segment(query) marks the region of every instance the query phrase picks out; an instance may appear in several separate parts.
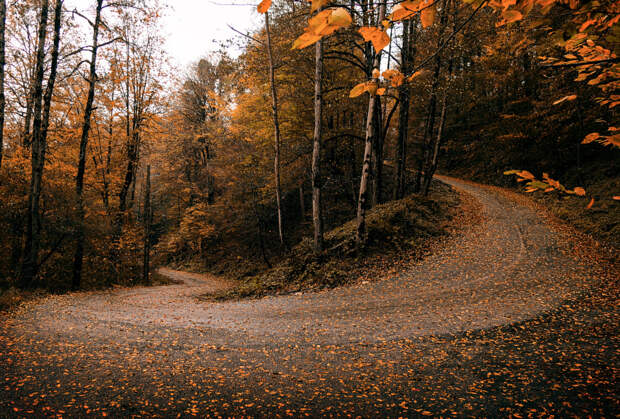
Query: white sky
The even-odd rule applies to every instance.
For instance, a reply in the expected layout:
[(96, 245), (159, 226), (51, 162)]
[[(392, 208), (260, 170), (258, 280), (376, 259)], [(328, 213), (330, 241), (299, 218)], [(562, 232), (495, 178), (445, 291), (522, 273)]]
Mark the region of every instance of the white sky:
[[(236, 29), (245, 32), (256, 27), (260, 18), (256, 11), (256, 5), (260, 1), (246, 0), (166, 0), (170, 7), (163, 21), (166, 40), (166, 47), (170, 55), (179, 65), (184, 66), (211, 52), (219, 50), (219, 42), (239, 36), (226, 25), (230, 25)], [(234, 50), (229, 53), (234, 54)]]
[[(180, 68), (206, 55), (219, 49), (219, 42), (235, 37), (241, 37), (230, 29), (227, 24), (244, 33), (258, 26), (258, 22), (262, 22), (256, 10), (256, 6), (261, 0), (160, 0), (162, 4), (167, 5), (162, 21), (166, 48), (170, 56)], [(94, 10), (95, 0), (66, 0), (65, 7), (70, 10), (75, 8), (90, 15)], [(238, 50), (232, 49), (227, 51), (232, 55), (239, 54)]]

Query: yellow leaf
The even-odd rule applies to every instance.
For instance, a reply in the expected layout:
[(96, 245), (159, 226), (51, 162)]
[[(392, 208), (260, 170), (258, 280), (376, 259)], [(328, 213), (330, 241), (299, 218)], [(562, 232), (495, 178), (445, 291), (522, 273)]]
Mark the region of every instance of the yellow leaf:
[(390, 39), (386, 32), (376, 27), (363, 27), (359, 29), (359, 32), (362, 36), (366, 42), (370, 42), (372, 43), (376, 53), (380, 52), (382, 49), (390, 43)]
[(271, 5), (272, 0), (262, 0), (260, 4), (257, 7), (257, 11), (262, 14), (266, 13), (269, 9)]
[(348, 26), (352, 23), (352, 19), (350, 15), (346, 9), (342, 8), (338, 8), (333, 10), (330, 16), (329, 15), (328, 24), (343, 27)]

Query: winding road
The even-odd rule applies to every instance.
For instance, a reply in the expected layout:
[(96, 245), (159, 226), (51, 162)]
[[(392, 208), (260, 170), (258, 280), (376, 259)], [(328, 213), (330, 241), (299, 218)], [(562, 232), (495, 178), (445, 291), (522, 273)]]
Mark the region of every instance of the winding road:
[[(516, 325), (539, 327), (563, 302), (576, 300), (598, 284), (591, 266), (573, 255), (565, 239), (530, 206), (522, 205), (497, 189), (445, 178), (455, 189), (472, 196), (482, 204), (483, 222), (466, 228), (439, 251), (394, 278), (318, 292), (221, 303), (203, 302), (194, 297), (230, 286), (219, 278), (168, 270), (159, 271), (182, 282), (162, 287), (122, 289), (54, 296), (26, 305), (0, 322), (0, 416), (112, 416), (295, 415), (388, 414), (398, 416), (428, 415), (524, 411), (501, 388), (496, 398), (478, 400), (475, 369), (481, 367), (490, 340), (499, 340), (498, 348), (513, 351), (497, 334)], [(617, 311), (602, 314), (600, 319), (577, 309), (588, 324), (617, 320)], [(512, 355), (525, 358), (526, 365), (531, 354), (521, 351)], [(618, 405), (604, 402), (613, 411)]]

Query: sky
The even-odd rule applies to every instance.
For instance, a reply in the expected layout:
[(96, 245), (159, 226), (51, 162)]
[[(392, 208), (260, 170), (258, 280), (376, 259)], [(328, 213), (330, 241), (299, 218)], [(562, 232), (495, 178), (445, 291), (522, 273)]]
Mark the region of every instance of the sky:
[[(226, 25), (230, 25), (236, 29), (245, 32), (258, 26), (260, 18), (255, 10), (258, 3), (251, 0), (166, 0), (169, 7), (163, 20), (166, 42), (166, 49), (179, 66), (184, 66), (219, 48), (219, 41), (224, 41), (233, 37), (240, 37)], [(229, 52), (234, 54), (234, 50)]]
[[(262, 21), (255, 9), (260, 0), (160, 0), (162, 4), (168, 5), (162, 19), (163, 29), (163, 35), (166, 40), (166, 48), (170, 56), (178, 67), (182, 68), (206, 55), (219, 49), (219, 42), (235, 37), (241, 37), (228, 27), (229, 25), (240, 31), (245, 33), (249, 30), (257, 27)], [(68, 0), (64, 3), (69, 10), (76, 8), (82, 11), (92, 9), (95, 0)], [(239, 54), (239, 50), (233, 48), (227, 51), (232, 55)]]

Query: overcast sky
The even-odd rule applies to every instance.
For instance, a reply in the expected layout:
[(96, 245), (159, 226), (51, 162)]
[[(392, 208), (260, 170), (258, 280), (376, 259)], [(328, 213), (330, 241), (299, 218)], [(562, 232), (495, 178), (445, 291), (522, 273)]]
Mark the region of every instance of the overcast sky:
[(174, 58), (177, 63), (183, 66), (219, 48), (218, 42), (228, 39), (237, 35), (227, 25), (244, 32), (256, 26), (260, 19), (255, 6), (260, 1), (241, 0), (166, 0), (170, 7), (163, 21), (167, 39), (166, 45), (170, 56)]
[[(235, 37), (241, 37), (228, 27), (229, 25), (243, 32), (256, 27), (262, 22), (256, 10), (256, 6), (261, 0), (160, 0), (162, 4), (168, 4), (162, 20), (163, 26), (163, 35), (166, 39), (166, 48), (169, 54), (181, 68), (209, 53), (219, 49), (219, 42)], [(92, 14), (95, 0), (67, 0), (65, 4), (68, 10), (75, 8), (84, 11), (89, 9)], [(233, 55), (240, 52), (233, 48), (229, 53)]]

